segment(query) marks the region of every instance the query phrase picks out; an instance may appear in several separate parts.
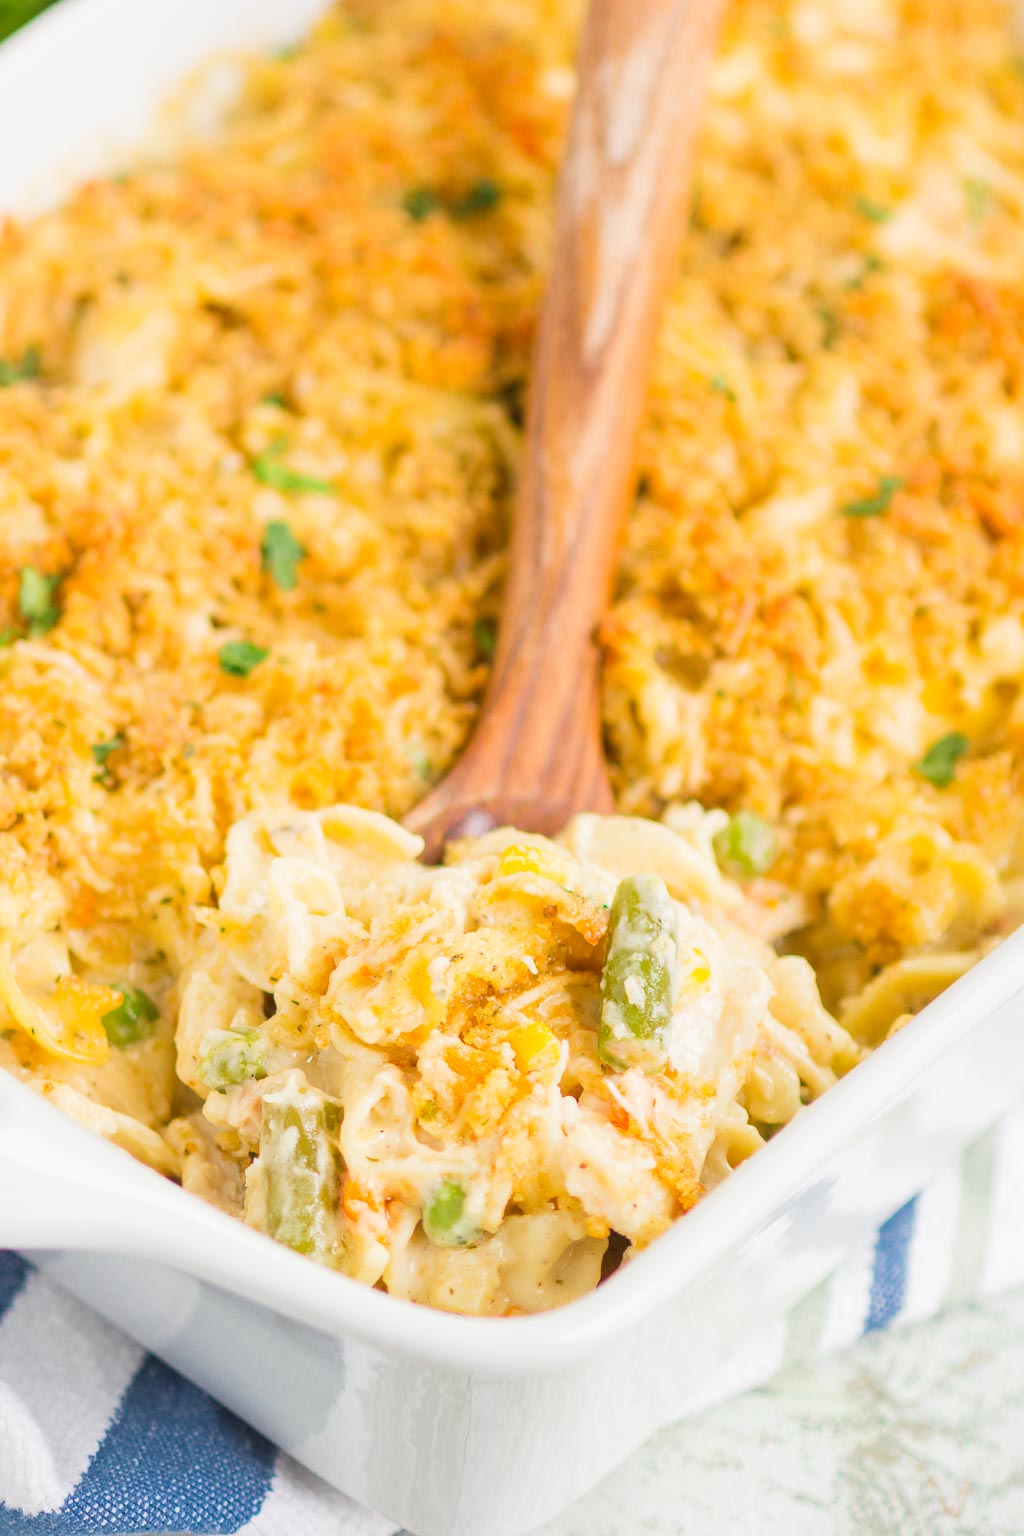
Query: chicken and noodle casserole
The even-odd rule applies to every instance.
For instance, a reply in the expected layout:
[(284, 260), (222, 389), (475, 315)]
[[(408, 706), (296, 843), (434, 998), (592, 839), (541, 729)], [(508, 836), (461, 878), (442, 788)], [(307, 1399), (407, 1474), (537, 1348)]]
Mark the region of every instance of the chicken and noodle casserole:
[(238, 99), (214, 132), (174, 133), (123, 174), (84, 186), (58, 211), (0, 229), (0, 1065), (98, 1133), (294, 1250), (392, 1294), (456, 1311), (500, 1317), (569, 1301), (658, 1235), (1016, 925), (1024, 910), (1024, 267), (1024, 77), (1007, 6), (988, 0), (734, 0), (715, 70), (689, 233), (664, 318), (618, 590), (602, 631), (604, 724), (620, 814), (578, 817), (554, 840), (507, 828), (459, 841), (433, 869), (399, 819), (449, 767), (471, 731), (493, 653), (530, 350), (550, 242), (552, 189), (574, 84), (575, 0), (347, 0), (296, 46), (239, 67)]

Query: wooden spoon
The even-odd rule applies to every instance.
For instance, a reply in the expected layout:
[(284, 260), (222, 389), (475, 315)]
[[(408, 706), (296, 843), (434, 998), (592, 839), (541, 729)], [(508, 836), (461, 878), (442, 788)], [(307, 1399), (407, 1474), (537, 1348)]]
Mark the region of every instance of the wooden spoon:
[(447, 777), (408, 815), (407, 824), (426, 838), (426, 857), (437, 858), (447, 839), (505, 824), (552, 834), (579, 810), (610, 811), (613, 801), (601, 737), (597, 628), (609, 600), (621, 527), (634, 485), (635, 455), (661, 303), (677, 256), (688, 199), (691, 162), (722, 0), (593, 0), (581, 43), (578, 89), (558, 191), (553, 259), (532, 366), (532, 388), (498, 645), (483, 707), (468, 747)]

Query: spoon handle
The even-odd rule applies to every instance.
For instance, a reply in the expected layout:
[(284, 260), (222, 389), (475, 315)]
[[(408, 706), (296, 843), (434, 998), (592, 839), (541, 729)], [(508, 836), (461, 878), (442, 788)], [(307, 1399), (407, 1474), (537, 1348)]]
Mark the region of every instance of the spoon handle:
[(674, 265), (688, 201), (689, 173), (722, 0), (593, 0), (581, 45), (578, 89), (558, 191), (553, 260), (536, 343), (526, 438), (497, 653), (478, 728), (450, 777), (409, 817), (410, 824), (433, 840), (491, 819), (553, 832), (579, 809), (610, 810), (611, 793), (601, 745), (597, 628), (608, 602), (624, 513), (632, 490), (635, 455), (661, 302)]

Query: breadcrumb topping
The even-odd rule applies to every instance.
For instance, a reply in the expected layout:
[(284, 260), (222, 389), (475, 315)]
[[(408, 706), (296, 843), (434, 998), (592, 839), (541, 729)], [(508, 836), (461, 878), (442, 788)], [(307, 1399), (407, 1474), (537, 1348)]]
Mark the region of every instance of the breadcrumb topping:
[[(401, 816), (452, 763), (474, 721), (493, 644), (531, 341), (547, 257), (554, 176), (570, 97), (578, 5), (547, 0), (350, 0), (300, 48), (253, 65), (222, 133), (78, 190), (63, 208), (0, 236), (0, 925), (23, 941), (59, 922), (91, 966), (142, 965), (172, 985), (197, 903), (212, 900), (229, 825), (268, 802), (312, 810), (341, 800)], [(1024, 293), (1018, 247), (1024, 192), (1024, 85), (1005, 7), (996, 0), (738, 0), (721, 49), (699, 160), (693, 221), (664, 322), (618, 594), (604, 627), (606, 728), (621, 809), (654, 816), (679, 799), (756, 812), (777, 826), (781, 853), (772, 875), (803, 899), (800, 946), (815, 961), (830, 1006), (859, 991), (881, 965), (924, 950), (969, 946), (1013, 920), (1020, 864), (1024, 633)], [(967, 740), (944, 785), (920, 771), (929, 749), (953, 732)]]

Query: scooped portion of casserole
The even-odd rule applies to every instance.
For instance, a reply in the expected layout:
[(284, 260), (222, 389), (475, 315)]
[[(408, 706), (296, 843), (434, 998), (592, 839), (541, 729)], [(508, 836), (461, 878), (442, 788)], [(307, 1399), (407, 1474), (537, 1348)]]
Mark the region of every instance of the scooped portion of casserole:
[(806, 960), (776, 954), (769, 941), (790, 916), (784, 892), (762, 880), (746, 891), (720, 873), (712, 844), (730, 836), (728, 817), (692, 805), (675, 809), (664, 826), (635, 818), (579, 816), (556, 842), (507, 829), (457, 844), (442, 868), (419, 864), (420, 839), (379, 814), (341, 806), (318, 812), (256, 812), (231, 829), (220, 902), (197, 913), (206, 933), (184, 980), (176, 1037), (178, 1077), (204, 1101), (202, 1111), (171, 1123), (167, 1138), (182, 1155), (182, 1182), (293, 1247), (393, 1293), (459, 1311), (502, 1314), (550, 1307), (596, 1285), (611, 1234), (631, 1248), (648, 1244), (731, 1168), (859, 1059), (859, 1047), (822, 1007)]
[(485, 1313), (542, 1306), (587, 1288), (622, 1252), (648, 1242), (778, 1126), (963, 972), (1024, 915), (1024, 74), (1003, 0), (735, 0), (720, 50), (698, 159), (693, 219), (664, 317), (618, 589), (602, 631), (604, 726), (621, 819), (577, 822), (551, 845), (513, 832), (459, 847), (442, 870), (423, 869), (396, 822), (451, 765), (471, 731), (493, 653), (533, 331), (548, 258), (553, 187), (571, 94), (579, 0), (345, 0), (296, 46), (237, 67), (238, 98), (212, 133), (204, 97), (119, 175), (83, 186), (51, 214), (0, 226), (0, 1063), (116, 1143), (294, 1246), (407, 1296)]

